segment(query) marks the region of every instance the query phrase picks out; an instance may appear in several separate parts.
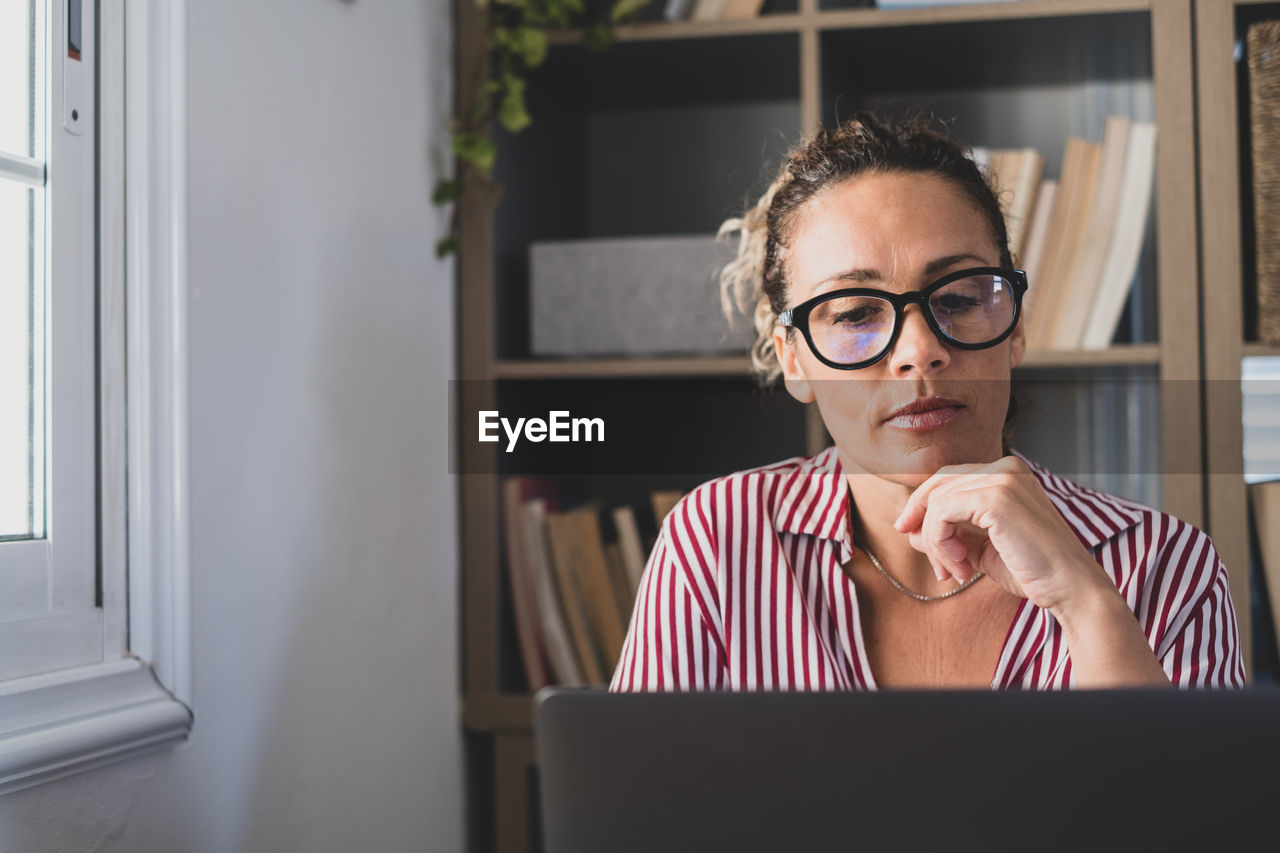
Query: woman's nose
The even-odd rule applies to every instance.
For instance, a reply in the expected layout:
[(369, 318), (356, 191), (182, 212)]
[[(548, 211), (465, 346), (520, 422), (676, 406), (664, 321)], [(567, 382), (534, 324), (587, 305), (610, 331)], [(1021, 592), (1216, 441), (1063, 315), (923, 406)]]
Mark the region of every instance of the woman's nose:
[(894, 375), (908, 374), (912, 371), (929, 372), (941, 369), (949, 364), (950, 352), (929, 325), (920, 306), (913, 304), (907, 306), (904, 312), (901, 331), (889, 356), (890, 369)]

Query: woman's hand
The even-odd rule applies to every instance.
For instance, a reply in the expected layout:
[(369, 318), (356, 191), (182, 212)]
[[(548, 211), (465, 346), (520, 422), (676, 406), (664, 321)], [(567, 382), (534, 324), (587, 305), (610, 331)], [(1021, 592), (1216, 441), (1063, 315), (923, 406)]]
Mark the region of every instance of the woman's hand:
[(1115, 589), (1055, 507), (1028, 466), (1018, 457), (1008, 456), (991, 463), (945, 466), (915, 490), (895, 524), (897, 531), (908, 534), (911, 546), (928, 556), (940, 581), (950, 576), (961, 582), (981, 571), (1010, 592), (1054, 613), (1067, 601), (1097, 591), (1100, 580)]

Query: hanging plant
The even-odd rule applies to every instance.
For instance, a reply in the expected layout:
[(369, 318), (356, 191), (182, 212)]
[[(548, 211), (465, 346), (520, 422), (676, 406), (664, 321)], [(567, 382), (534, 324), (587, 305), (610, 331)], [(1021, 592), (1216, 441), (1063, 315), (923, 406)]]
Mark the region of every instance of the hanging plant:
[[(600, 11), (588, 10), (583, 0), (471, 0), (476, 6), (489, 50), (488, 76), (480, 85), (467, 112), (451, 121), (452, 149), (456, 159), (455, 175), (439, 180), (432, 193), (432, 202), (440, 207), (455, 202), (477, 183), (492, 186), (498, 147), (493, 135), (494, 122), (509, 134), (518, 133), (533, 122), (525, 100), (529, 72), (543, 64), (547, 56), (549, 34), (553, 31), (578, 31), (586, 47), (600, 52), (612, 44), (612, 26), (628, 21), (649, 4), (650, 0), (612, 0)], [(459, 245), (457, 210), (455, 206), (447, 234), (436, 243), (436, 254), (441, 258), (457, 252)]]

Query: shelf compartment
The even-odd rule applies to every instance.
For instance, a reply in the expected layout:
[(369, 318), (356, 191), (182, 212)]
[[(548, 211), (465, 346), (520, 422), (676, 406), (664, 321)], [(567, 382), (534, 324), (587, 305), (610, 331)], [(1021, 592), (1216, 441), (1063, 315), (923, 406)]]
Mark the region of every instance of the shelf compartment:
[(496, 176), (505, 188), (495, 217), (494, 246), (496, 357), (502, 359), (529, 357), (529, 246), (538, 241), (714, 234), (723, 220), (738, 213), (767, 187), (775, 168), (801, 131), (799, 39), (792, 33), (662, 43), (642, 42), (620, 43), (604, 54), (593, 54), (578, 46), (556, 47), (528, 84), (533, 125), (513, 138), (500, 136)]
[[(717, 357), (503, 360), (494, 365), (494, 377), (500, 379), (567, 379), (657, 377), (748, 377), (752, 375), (749, 359), (743, 355)], [(1155, 344), (1116, 345), (1102, 350), (1028, 350), (1021, 368), (1047, 368), (1102, 367), (1126, 365), (1155, 365), (1159, 363), (1159, 346)]]

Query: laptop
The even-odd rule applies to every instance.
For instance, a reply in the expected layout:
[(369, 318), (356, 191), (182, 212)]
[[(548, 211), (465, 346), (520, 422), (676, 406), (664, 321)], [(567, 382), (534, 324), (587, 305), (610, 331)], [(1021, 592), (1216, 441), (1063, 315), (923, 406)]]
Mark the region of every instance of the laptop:
[(609, 853), (693, 851), (919, 850), (1030, 851), (1280, 849), (1280, 692), (1271, 688), (1230, 691), (1141, 690), (1057, 692), (889, 691), (874, 693), (683, 693), (611, 694), (598, 690), (546, 688), (536, 696), (534, 715), (544, 853)]

